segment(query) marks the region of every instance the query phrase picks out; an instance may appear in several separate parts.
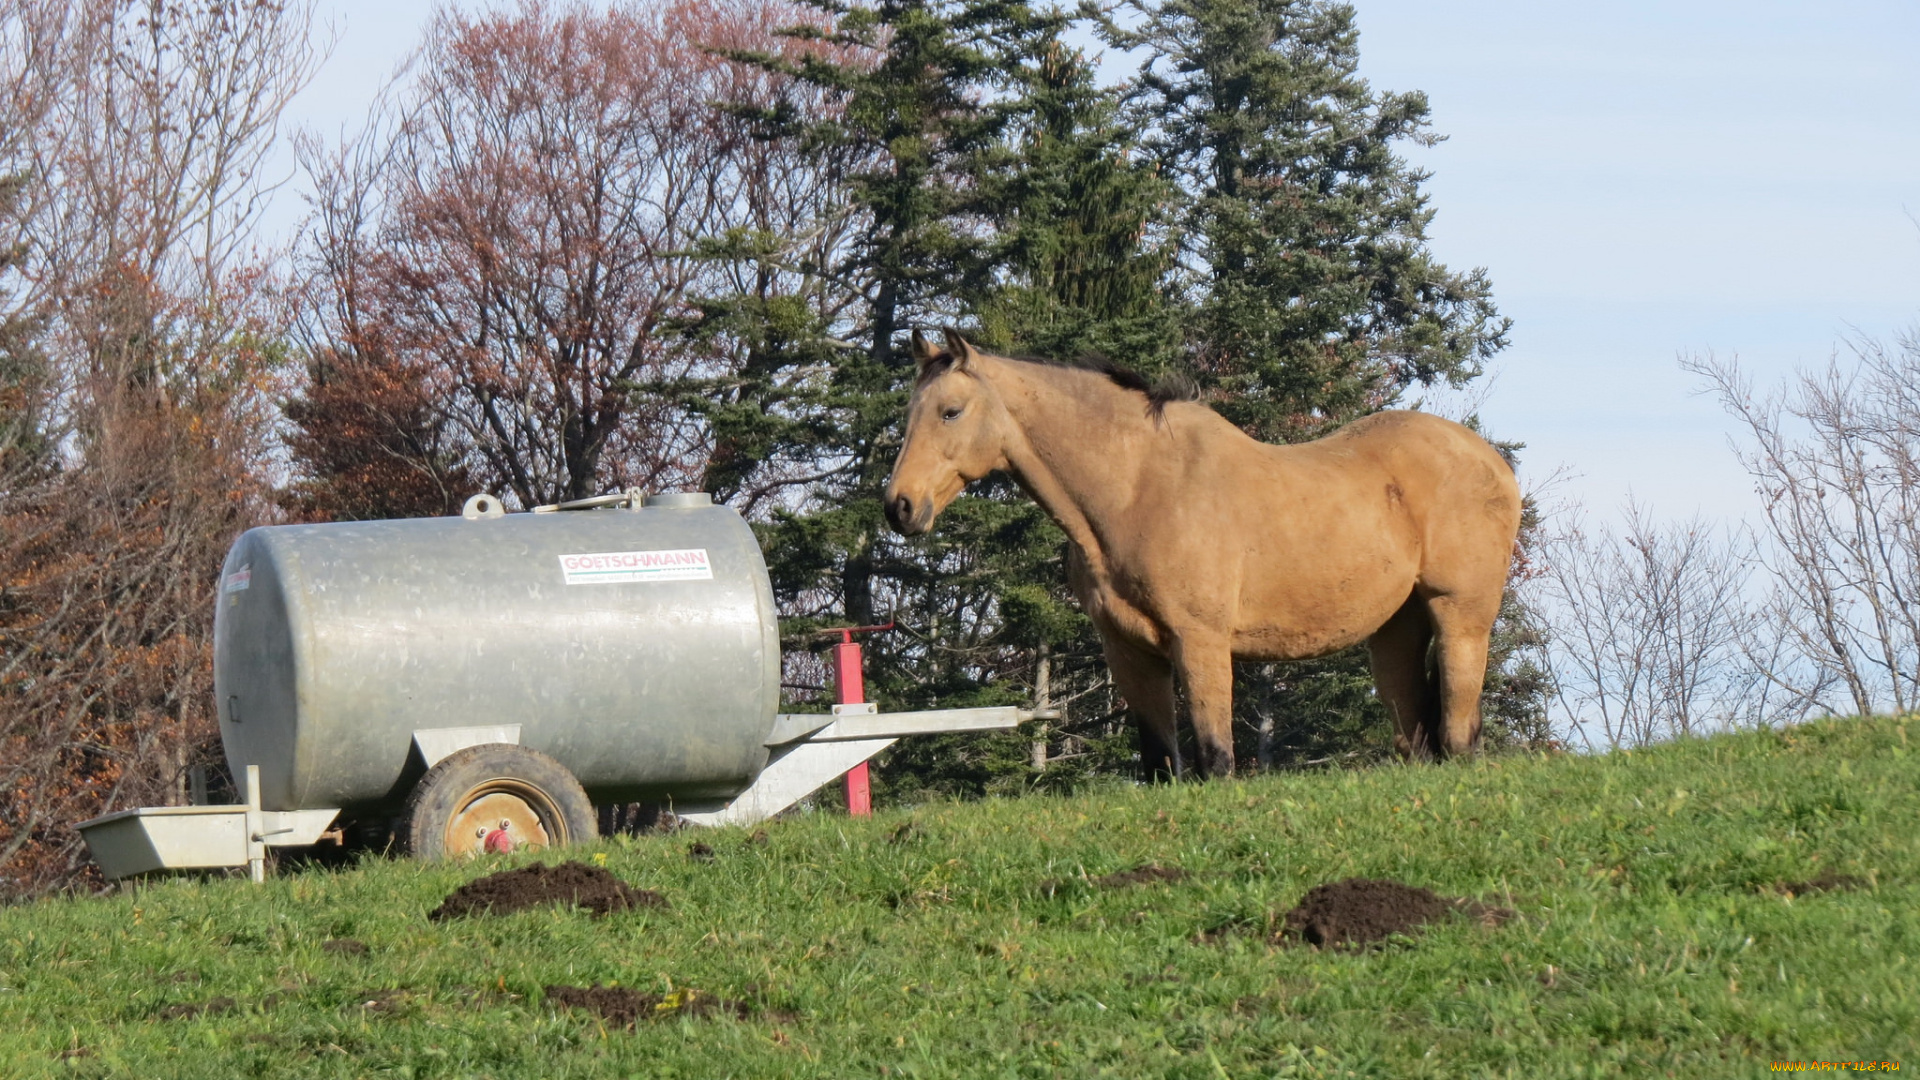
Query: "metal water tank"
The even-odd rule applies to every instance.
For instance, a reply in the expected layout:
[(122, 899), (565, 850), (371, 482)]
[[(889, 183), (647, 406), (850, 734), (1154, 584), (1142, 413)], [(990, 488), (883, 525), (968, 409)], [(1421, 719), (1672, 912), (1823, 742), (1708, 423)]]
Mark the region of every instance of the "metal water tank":
[(644, 504), (557, 513), (500, 514), (496, 505), (458, 517), (267, 527), (250, 530), (233, 545), (223, 569), (215, 632), (215, 685), (224, 748), (235, 775), (258, 764), (263, 809), (373, 811), (397, 807), (424, 767), (412, 745), (416, 731), (520, 724), (520, 743), (562, 762), (596, 801), (727, 798), (743, 790), (764, 767), (779, 697), (780, 659), (776, 612), (763, 556), (749, 527), (733, 510), (688, 493), (649, 497)]

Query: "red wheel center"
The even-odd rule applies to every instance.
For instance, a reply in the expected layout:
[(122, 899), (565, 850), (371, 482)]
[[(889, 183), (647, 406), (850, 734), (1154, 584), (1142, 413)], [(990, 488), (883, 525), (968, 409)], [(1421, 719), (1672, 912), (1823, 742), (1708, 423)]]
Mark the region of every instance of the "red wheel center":
[(484, 839), (484, 850), (491, 853), (510, 853), (514, 846), (514, 839), (507, 829), (502, 828), (490, 831)]

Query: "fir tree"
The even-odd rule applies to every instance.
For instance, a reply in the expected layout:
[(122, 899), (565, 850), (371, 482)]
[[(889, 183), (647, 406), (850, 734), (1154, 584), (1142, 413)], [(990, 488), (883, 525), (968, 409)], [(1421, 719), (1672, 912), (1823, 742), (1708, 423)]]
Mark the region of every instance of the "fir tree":
[[(751, 470), (785, 455), (825, 466), (813, 479), (807, 512), (778, 514), (764, 536), (782, 595), (804, 608), (810, 594), (817, 612), (865, 625), (876, 618), (874, 579), (883, 524), (876, 495), (889, 467), (913, 368), (895, 341), (908, 318), (924, 318), (987, 271), (980, 244), (970, 232), (972, 188), (965, 165), (995, 138), (1006, 118), (985, 103), (1001, 69), (1005, 42), (1037, 18), (1022, 4), (890, 0), (870, 6), (810, 0), (824, 24), (789, 31), (824, 47), (795, 55), (737, 54), (735, 59), (789, 75), (797, 85), (822, 94), (831, 107), (823, 116), (785, 105), (749, 110), (762, 138), (788, 140), (844, 163), (843, 185), (857, 237), (803, 274), (852, 300), (806, 303), (768, 294), (710, 298), (689, 333), (710, 342), (722, 334), (748, 354), (748, 378), (716, 406), (701, 406), (697, 390), (686, 399), (714, 425), (722, 486), (747, 484)], [(711, 249), (717, 257), (752, 260), (789, 247), (783, 238), (736, 235)]]
[(989, 347), (1058, 359), (1095, 352), (1141, 368), (1161, 369), (1174, 358), (1180, 339), (1180, 305), (1162, 289), (1175, 252), (1166, 242), (1166, 214), (1175, 193), (1154, 162), (1141, 153), (1139, 131), (1122, 116), (1119, 93), (1097, 85), (1095, 66), (1085, 54), (1054, 38), (1017, 70), (1019, 95), (1007, 104), (1015, 119), (996, 159), (983, 169), (982, 205), (994, 232), (996, 275), (986, 288), (963, 298), (974, 319), (976, 341)]
[(1179, 289), (1196, 299), (1186, 360), (1220, 413), (1267, 442), (1298, 440), (1391, 404), (1408, 385), (1470, 380), (1504, 343), (1508, 321), (1498, 316), (1484, 272), (1453, 273), (1431, 257), (1424, 232), (1433, 215), (1421, 186), (1428, 176), (1397, 155), (1400, 144), (1432, 144), (1425, 95), (1375, 92), (1358, 74), (1358, 35), (1351, 6), (1320, 0), (1135, 0), (1143, 23), (1132, 33), (1107, 25), (1116, 42), (1149, 51), (1133, 94), (1162, 165), (1184, 194)]
[[(868, 646), (868, 689), (892, 705), (1026, 703), (1043, 654), (1065, 688), (1102, 684), (1096, 642), (1064, 590), (1064, 537), (1003, 478), (989, 479), (949, 512), (936, 535), (908, 543), (884, 532), (877, 493), (892, 462), (913, 370), (900, 347), (907, 325), (964, 320), (995, 345), (1073, 352), (1096, 348), (1167, 354), (1178, 339), (1158, 292), (1164, 262), (1138, 258), (1147, 221), (1162, 198), (1153, 167), (1132, 153), (1114, 94), (1095, 87), (1088, 63), (1059, 42), (1066, 18), (1018, 4), (901, 2), (855, 7), (816, 5), (831, 25), (800, 33), (828, 48), (802, 58), (741, 55), (738, 59), (786, 73), (831, 106), (819, 112), (779, 106), (748, 111), (764, 137), (793, 140), (838, 167), (857, 242), (823, 254), (801, 237), (740, 233), (715, 239), (707, 252), (731, 273), (735, 290), (705, 299), (685, 331), (700, 347), (733, 350), (741, 376), (680, 386), (681, 400), (713, 425), (716, 492), (751, 506), (794, 478), (805, 481), (804, 500), (767, 513), (761, 531), (792, 646), (814, 626), (894, 618), (902, 628)], [(1022, 738), (917, 741), (897, 751), (881, 772), (883, 786), (975, 792), (1025, 781), (1033, 753)]]
[[(688, 387), (684, 401), (714, 424), (716, 487), (756, 499), (774, 477), (799, 478), (761, 529), (793, 645), (813, 626), (895, 617), (902, 629), (869, 645), (869, 690), (895, 706), (1028, 702), (1044, 684), (1053, 703), (1072, 702), (1066, 729), (987, 739), (917, 740), (894, 751), (881, 776), (897, 790), (984, 791), (1118, 765), (1124, 738), (1091, 628), (1065, 592), (1063, 536), (1002, 477), (988, 478), (948, 509), (936, 533), (907, 543), (883, 533), (876, 493), (891, 462), (912, 371), (898, 348), (906, 326), (957, 318), (989, 349), (1063, 357), (1096, 350), (1151, 373), (1194, 376), (1215, 408), (1264, 440), (1303, 439), (1393, 402), (1410, 385), (1471, 379), (1505, 337), (1483, 273), (1453, 274), (1427, 252), (1425, 176), (1396, 155), (1401, 143), (1429, 141), (1423, 97), (1374, 93), (1359, 77), (1351, 10), (1336, 4), (1255, 0), (1146, 6), (1136, 32), (1107, 32), (1150, 56), (1125, 109), (1060, 38), (1063, 20), (1018, 5), (905, 2), (843, 7), (819, 2), (831, 26), (810, 35), (831, 48), (802, 59), (744, 56), (833, 101), (827, 112), (778, 107), (753, 113), (763, 132), (839, 161), (857, 241), (801, 260), (796, 237), (739, 234), (715, 240), (711, 252), (748, 285), (706, 301), (689, 337), (745, 353), (744, 375), (723, 386)], [(1385, 752), (1390, 734), (1361, 651), (1306, 664), (1251, 666), (1240, 688), (1242, 753), (1247, 761), (1339, 760)]]
[[(1003, 108), (1012, 116), (1003, 140), (982, 159), (980, 207), (992, 240), (993, 275), (981, 287), (958, 297), (971, 317), (969, 332), (976, 342), (1000, 351), (1054, 357), (1101, 353), (1150, 370), (1167, 367), (1179, 346), (1178, 304), (1161, 290), (1170, 262), (1162, 216), (1173, 194), (1154, 164), (1139, 153), (1139, 134), (1121, 115), (1119, 94), (1097, 85), (1093, 63), (1052, 36), (1021, 57)], [(989, 571), (958, 590), (952, 580), (930, 582), (929, 597), (969, 598), (983, 615), (982, 659), (971, 668), (983, 678), (998, 670), (1016, 697), (1060, 714), (1017, 736), (997, 740), (999, 755), (971, 752), (977, 762), (962, 785), (943, 766), (961, 747), (922, 742), (894, 753), (888, 771), (903, 781), (908, 770), (919, 787), (949, 791), (1034, 784), (1068, 788), (1093, 771), (1131, 770), (1132, 738), (1115, 711), (1099, 638), (1066, 587), (1066, 536), (1004, 476), (982, 480), (942, 518), (942, 541)], [(989, 763), (1002, 769), (991, 781), (982, 779)]]
[[(1412, 385), (1468, 382), (1505, 343), (1508, 321), (1498, 315), (1484, 271), (1454, 272), (1434, 260), (1424, 234), (1433, 214), (1422, 186), (1428, 176), (1399, 157), (1399, 146), (1433, 144), (1425, 95), (1375, 92), (1358, 74), (1358, 35), (1351, 6), (1322, 0), (1134, 0), (1135, 29), (1103, 24), (1111, 41), (1147, 52), (1131, 96), (1158, 160), (1183, 197), (1177, 223), (1180, 258), (1170, 285), (1193, 304), (1181, 365), (1199, 382), (1210, 405), (1256, 438), (1278, 442), (1309, 438), (1394, 403)], [(1255, 762), (1343, 761), (1386, 754), (1390, 727), (1375, 694), (1363, 648), (1300, 664), (1243, 664), (1235, 686), (1237, 752)]]

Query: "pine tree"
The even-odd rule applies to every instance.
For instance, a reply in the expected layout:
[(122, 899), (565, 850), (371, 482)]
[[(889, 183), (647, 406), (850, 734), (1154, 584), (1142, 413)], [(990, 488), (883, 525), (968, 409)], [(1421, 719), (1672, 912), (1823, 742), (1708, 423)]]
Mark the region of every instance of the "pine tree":
[(1095, 66), (1085, 54), (1052, 37), (1018, 70), (1018, 96), (1007, 104), (1015, 119), (997, 154), (982, 168), (983, 204), (995, 237), (996, 275), (986, 288), (965, 297), (980, 344), (1055, 359), (1096, 352), (1138, 367), (1159, 370), (1173, 361), (1180, 339), (1179, 304), (1162, 290), (1174, 253), (1165, 240), (1165, 214), (1174, 194), (1156, 164), (1141, 153), (1141, 133), (1122, 117), (1119, 93), (1097, 85)]
[[(1498, 315), (1484, 271), (1453, 272), (1432, 258), (1424, 234), (1433, 214), (1422, 186), (1428, 176), (1399, 157), (1399, 146), (1433, 144), (1425, 95), (1375, 92), (1358, 74), (1358, 34), (1351, 5), (1317, 0), (1134, 0), (1135, 28), (1103, 24), (1110, 40), (1148, 53), (1131, 94), (1154, 153), (1183, 198), (1176, 224), (1180, 255), (1170, 286), (1193, 304), (1181, 364), (1199, 383), (1209, 404), (1254, 437), (1273, 442), (1305, 440), (1396, 402), (1407, 388), (1442, 381), (1457, 385), (1478, 376), (1484, 361), (1504, 346), (1508, 321)], [(1363, 648), (1300, 664), (1243, 664), (1235, 687), (1237, 752), (1254, 762), (1342, 761), (1386, 754), (1390, 727), (1374, 692)]]
[[(1012, 118), (1001, 142), (982, 158), (980, 207), (992, 240), (993, 275), (978, 289), (961, 295), (973, 340), (997, 351), (1057, 358), (1101, 353), (1147, 369), (1165, 369), (1177, 352), (1179, 305), (1161, 291), (1171, 253), (1164, 247), (1161, 215), (1173, 194), (1153, 163), (1139, 154), (1139, 134), (1121, 115), (1119, 94), (1096, 84), (1094, 66), (1085, 55), (1050, 36), (1039, 40), (1008, 73), (1014, 81), (1003, 107)], [(991, 757), (972, 739), (974, 767), (962, 786), (947, 765), (963, 748), (925, 741), (893, 754), (888, 772), (903, 781), (908, 771), (919, 787), (949, 791), (1014, 784), (1070, 787), (1092, 772), (1131, 770), (1132, 737), (1116, 715), (1100, 641), (1066, 585), (1067, 538), (1006, 477), (982, 480), (941, 519), (942, 542), (989, 572), (928, 582), (926, 602), (944, 601), (984, 613), (976, 652), (993, 656), (971, 668), (983, 680), (998, 670), (1015, 697), (1061, 713), (1027, 732), (994, 741), (1001, 753)]]
[[(823, 49), (802, 59), (742, 54), (740, 60), (787, 73), (829, 107), (750, 110), (764, 137), (793, 140), (838, 163), (859, 240), (823, 258), (801, 238), (739, 233), (714, 240), (708, 254), (731, 267), (734, 292), (706, 299), (685, 331), (700, 347), (734, 350), (742, 377), (681, 386), (682, 401), (713, 425), (716, 491), (752, 505), (786, 477), (809, 477), (803, 502), (771, 513), (761, 531), (793, 646), (813, 627), (894, 618), (902, 629), (868, 645), (868, 687), (891, 705), (1026, 703), (1042, 655), (1062, 686), (1083, 691), (1105, 681), (1096, 642), (1064, 589), (1064, 537), (1002, 477), (988, 480), (949, 511), (936, 535), (908, 542), (884, 532), (877, 496), (897, 444), (913, 368), (897, 347), (909, 323), (967, 321), (976, 337), (1004, 348), (1168, 354), (1178, 337), (1158, 295), (1164, 261), (1137, 258), (1163, 186), (1131, 149), (1114, 94), (1095, 87), (1089, 64), (1059, 41), (1067, 19), (1019, 4), (900, 2), (853, 7), (816, 5), (832, 26), (807, 33)], [(883, 788), (975, 792), (1026, 782), (1033, 756), (1024, 736), (997, 739), (919, 740), (896, 751), (880, 772)], [(835, 298), (851, 282), (856, 300)]]
[(1389, 405), (1410, 385), (1467, 381), (1504, 342), (1508, 321), (1498, 316), (1484, 272), (1451, 272), (1427, 251), (1425, 230), (1432, 217), (1420, 172), (1397, 154), (1399, 144), (1432, 144), (1425, 95), (1375, 92), (1358, 74), (1358, 35), (1351, 6), (1319, 0), (1137, 0), (1143, 22), (1136, 32), (1106, 26), (1115, 41), (1149, 51), (1134, 91), (1161, 163), (1184, 194), (1179, 288), (1196, 299), (1186, 360), (1217, 409), (1258, 439), (1290, 442)]
[[(875, 494), (892, 457), (909, 374), (893, 340), (906, 323), (956, 315), (985, 347), (1060, 358), (1097, 350), (1150, 373), (1192, 375), (1214, 407), (1260, 439), (1303, 439), (1391, 403), (1410, 385), (1469, 380), (1505, 338), (1483, 273), (1453, 274), (1426, 251), (1424, 176), (1396, 155), (1401, 143), (1430, 141), (1422, 96), (1375, 94), (1359, 77), (1351, 9), (1330, 3), (1233, 0), (1143, 7), (1137, 32), (1106, 31), (1150, 56), (1123, 112), (1084, 58), (1061, 45), (1062, 20), (1006, 5), (898, 3), (820, 9), (837, 21), (813, 39), (834, 49), (803, 61), (745, 58), (787, 72), (838, 105), (824, 116), (798, 109), (760, 111), (762, 130), (842, 157), (861, 240), (781, 289), (744, 289), (709, 302), (692, 334), (747, 350), (746, 377), (685, 399), (714, 423), (718, 487), (756, 492), (754, 476), (805, 476), (804, 462), (834, 467), (762, 530), (794, 644), (810, 626), (893, 615), (904, 629), (869, 646), (869, 688), (900, 706), (1030, 701), (1040, 688), (1074, 702), (1066, 746), (1059, 731), (990, 739), (916, 741), (893, 752), (881, 775), (900, 790), (984, 791), (1118, 765), (1123, 741), (1092, 629), (1065, 592), (1063, 536), (1003, 478), (988, 478), (948, 509), (934, 535), (905, 543), (881, 532)], [(1389, 733), (1361, 650), (1301, 665), (1250, 665), (1239, 688), (1241, 752), (1247, 761), (1343, 760), (1386, 753)], [(715, 242), (715, 252), (743, 264), (794, 266), (791, 238), (735, 235)], [(1035, 777), (1057, 744), (1079, 765)], [(861, 282), (855, 303), (828, 301), (832, 283)]]
[[(825, 24), (789, 31), (821, 47), (794, 55), (736, 53), (735, 59), (786, 75), (798, 86), (822, 93), (830, 108), (821, 115), (786, 105), (749, 109), (762, 137), (785, 140), (846, 163), (839, 181), (854, 212), (855, 239), (806, 270), (806, 276), (853, 299), (810, 303), (763, 295), (711, 298), (689, 334), (709, 343), (724, 335), (749, 354), (748, 379), (715, 405), (700, 406), (698, 389), (686, 399), (714, 426), (722, 485), (748, 483), (745, 472), (799, 444), (806, 459), (827, 466), (814, 480), (808, 511), (777, 514), (765, 537), (778, 587), (797, 608), (865, 625), (876, 618), (874, 578), (883, 525), (878, 502), (913, 368), (895, 340), (908, 318), (933, 316), (939, 303), (984, 271), (979, 245), (967, 230), (971, 194), (965, 160), (990, 142), (1005, 119), (982, 102), (999, 71), (1000, 39), (1033, 17), (1023, 4), (944, 4), (929, 0), (890, 0), (869, 6), (810, 0)], [(734, 236), (711, 250), (740, 260), (784, 248), (783, 238)]]

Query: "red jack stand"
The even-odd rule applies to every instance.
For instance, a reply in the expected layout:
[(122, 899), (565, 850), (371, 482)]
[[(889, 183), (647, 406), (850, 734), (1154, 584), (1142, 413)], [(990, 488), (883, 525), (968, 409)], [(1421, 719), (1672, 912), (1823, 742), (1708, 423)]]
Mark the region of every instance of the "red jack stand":
[[(852, 634), (890, 630), (895, 624), (891, 622), (882, 625), (840, 628), (825, 632), (839, 634), (841, 639), (833, 648), (834, 684), (836, 704), (859, 704), (865, 702), (862, 646), (853, 640)], [(850, 816), (871, 816), (871, 791), (869, 765), (864, 761), (845, 773), (844, 782), (847, 807)]]

